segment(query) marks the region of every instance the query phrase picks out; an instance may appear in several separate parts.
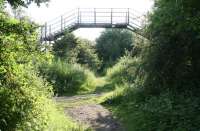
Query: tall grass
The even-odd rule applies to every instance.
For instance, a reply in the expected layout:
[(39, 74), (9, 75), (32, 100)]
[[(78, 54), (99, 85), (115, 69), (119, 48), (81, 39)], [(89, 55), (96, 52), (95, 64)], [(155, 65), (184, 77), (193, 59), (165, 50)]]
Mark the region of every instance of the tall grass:
[(45, 63), (40, 66), (40, 70), (42, 74), (49, 82), (53, 84), (54, 90), (56, 94), (61, 95), (70, 95), (80, 93), (84, 93), (89, 92), (95, 90), (96, 84), (96, 78), (94, 74), (94, 73), (78, 64), (74, 63), (75, 64), (70, 64), (60, 60), (56, 60), (51, 63)]

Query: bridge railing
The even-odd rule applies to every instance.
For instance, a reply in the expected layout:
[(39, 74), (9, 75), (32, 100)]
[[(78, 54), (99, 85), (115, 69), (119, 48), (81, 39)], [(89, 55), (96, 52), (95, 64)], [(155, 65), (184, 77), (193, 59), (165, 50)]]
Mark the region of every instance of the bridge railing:
[(132, 9), (126, 8), (80, 8), (69, 11), (68, 13), (67, 13), (48, 22), (45, 23), (41, 28), (41, 39), (42, 39), (53, 36), (62, 32), (67, 29), (69, 29), (75, 26), (87, 25), (87, 27), (93, 26), (94, 27), (103, 27), (107, 25), (113, 26), (118, 25), (129, 25), (138, 29), (142, 28), (142, 24), (144, 20), (144, 16)]
[(100, 23), (99, 24), (103, 23), (104, 25), (104, 23), (108, 24), (123, 23), (128, 23), (128, 9), (124, 9), (110, 8), (96, 8), (92, 9), (82, 8), (83, 9), (79, 9), (79, 23), (91, 23), (96, 24)]

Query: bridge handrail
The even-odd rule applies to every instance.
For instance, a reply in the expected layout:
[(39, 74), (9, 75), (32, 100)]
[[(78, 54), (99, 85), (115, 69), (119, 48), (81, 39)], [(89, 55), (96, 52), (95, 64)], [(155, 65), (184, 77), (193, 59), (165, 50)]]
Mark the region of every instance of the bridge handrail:
[(96, 25), (105, 24), (107, 24), (105, 26), (111, 25), (111, 27), (113, 27), (112, 25), (129, 25), (134, 27), (135, 28), (141, 29), (142, 27), (143, 21), (145, 21), (145, 15), (141, 14), (133, 9), (129, 8), (76, 8), (78, 9), (73, 9), (66, 13), (60, 16), (55, 18), (41, 26), (41, 39), (46, 39), (51, 36), (58, 33), (63, 31), (68, 28), (74, 28), (74, 26), (81, 24), (88, 24), (86, 25), (92, 24), (92, 27)]

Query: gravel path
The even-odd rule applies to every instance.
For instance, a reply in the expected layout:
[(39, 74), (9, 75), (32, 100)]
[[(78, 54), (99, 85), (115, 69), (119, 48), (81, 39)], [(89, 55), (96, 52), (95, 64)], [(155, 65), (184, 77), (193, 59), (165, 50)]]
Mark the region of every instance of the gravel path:
[[(66, 108), (65, 113), (66, 113), (71, 117), (78, 122), (82, 124), (86, 124), (87, 125), (96, 131), (124, 131), (122, 128), (122, 127), (119, 122), (115, 119), (113, 117), (110, 111), (103, 107), (102, 105), (98, 104), (83, 104), (85, 105), (81, 105), (70, 108)], [(89, 98), (92, 96), (99, 96), (99, 94), (92, 94), (90, 95), (77, 96), (69, 97), (60, 97), (56, 98), (56, 101), (65, 101), (67, 104), (67, 101), (80, 101), (80, 100)]]

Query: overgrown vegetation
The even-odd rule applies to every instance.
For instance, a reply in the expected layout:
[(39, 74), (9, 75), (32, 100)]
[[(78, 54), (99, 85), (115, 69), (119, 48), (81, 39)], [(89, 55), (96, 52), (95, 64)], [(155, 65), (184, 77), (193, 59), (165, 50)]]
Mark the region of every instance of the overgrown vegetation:
[(96, 87), (97, 81), (98, 81), (94, 74), (94, 73), (78, 64), (75, 63), (71, 64), (73, 63), (70, 64), (61, 60), (55, 60), (51, 63), (43, 63), (41, 67), (40, 66), (40, 70), (47, 80), (54, 86), (54, 90), (55, 94), (62, 95), (71, 95), (81, 93), (94, 91)]
[(25, 20), (21, 19), (20, 21), (10, 17), (3, 9), (4, 9), (3, 3), (1, 3), (0, 18), (0, 59), (0, 121), (0, 130), (4, 131), (27, 130), (35, 131), (48, 130), (65, 130), (82, 131), (86, 129), (78, 126), (67, 118), (64, 114), (59, 111), (51, 99), (52, 95), (52, 87), (46, 80), (41, 78), (38, 74), (35, 66), (40, 60), (45, 61), (45, 54), (38, 48), (36, 28), (36, 25)]
[(47, 62), (43, 62), (39, 65), (40, 73), (49, 82), (53, 85), (54, 89), (54, 94), (57, 95), (70, 95), (88, 93), (94, 91), (96, 87), (101, 80), (101, 79), (96, 78), (96, 72), (100, 66), (101, 63), (96, 53), (96, 50), (93, 43), (91, 41), (83, 39), (77, 38), (73, 35), (73, 34), (65, 32), (67, 33), (60, 39), (56, 40), (52, 47), (53, 54), (53, 58), (49, 61)]
[[(200, 90), (200, 58), (200, 44), (200, 13), (199, 2), (196, 0), (187, 1), (177, 0), (155, 0), (155, 5), (152, 12), (149, 16), (149, 21), (146, 27), (146, 33), (151, 40), (140, 40), (127, 30), (106, 30), (102, 34), (96, 41), (96, 45), (90, 41), (77, 38), (72, 34), (67, 33), (53, 44), (52, 49), (47, 53), (42, 52), (36, 40), (37, 34), (35, 31), (36, 25), (25, 20), (21, 19), (20, 21), (13, 19), (2, 10), (0, 14), (0, 108), (0, 130), (64, 130), (71, 131), (69, 130), (81, 131), (86, 129), (75, 124), (68, 118), (54, 105), (51, 99), (52, 95), (71, 95), (85, 93), (109, 91), (114, 90), (113, 94), (101, 98), (101, 100), (90, 100), (93, 102), (100, 101), (114, 113), (123, 123), (127, 131), (198, 131), (200, 128), (200, 114), (199, 116), (200, 100), (199, 96)], [(14, 6), (22, 5), (24, 6), (30, 4), (17, 1), (14, 3), (9, 2)], [(106, 74), (101, 78), (96, 78), (100, 74)], [(2, 0), (0, 9), (4, 8)]]
[[(110, 97), (105, 103), (123, 122), (126, 127), (127, 131), (152, 131), (159, 130), (163, 131), (167, 130), (174, 131), (189, 131), (187, 130), (195, 131), (200, 129), (199, 116), (200, 99), (198, 98), (199, 90), (199, 58), (200, 54), (198, 50), (200, 49), (199, 42), (199, 24), (200, 22), (198, 18), (200, 13), (197, 0), (190, 1), (156, 0), (154, 9), (152, 13), (149, 17), (149, 24), (147, 28), (147, 33), (151, 39), (148, 47), (142, 47), (142, 51), (140, 54), (140, 58), (136, 72), (132, 74), (132, 78), (136, 78), (133, 83), (128, 81), (124, 85), (120, 85), (125, 89)], [(119, 68), (115, 69), (118, 64), (112, 68), (118, 72), (124, 72)], [(118, 78), (122, 77), (126, 79), (126, 74), (123, 76), (117, 76)]]

